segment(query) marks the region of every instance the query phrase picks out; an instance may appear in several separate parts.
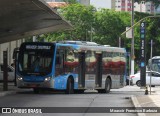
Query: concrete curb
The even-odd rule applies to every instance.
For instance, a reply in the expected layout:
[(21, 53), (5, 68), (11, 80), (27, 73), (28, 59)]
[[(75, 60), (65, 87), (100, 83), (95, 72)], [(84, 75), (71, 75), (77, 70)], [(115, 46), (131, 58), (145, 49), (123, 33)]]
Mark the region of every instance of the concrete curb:
[(0, 92), (0, 97), (6, 96), (7, 95), (16, 94), (17, 91), (2, 91), (4, 92)]
[[(131, 96), (132, 104), (133, 102), (134, 107), (141, 107), (141, 106), (136, 97), (137, 96)], [(145, 113), (137, 113), (138, 116), (146, 116)]]

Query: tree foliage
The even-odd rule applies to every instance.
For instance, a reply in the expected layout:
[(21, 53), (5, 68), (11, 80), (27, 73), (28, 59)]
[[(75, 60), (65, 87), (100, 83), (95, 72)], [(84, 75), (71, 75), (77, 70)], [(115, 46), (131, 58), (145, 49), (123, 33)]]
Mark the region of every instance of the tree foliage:
[(130, 24), (130, 14), (126, 12), (118, 12), (106, 9), (101, 9), (100, 11), (96, 11), (96, 9), (92, 6), (86, 6), (79, 4), (72, 4), (62, 9), (60, 13), (64, 16), (66, 20), (71, 21), (69, 22), (73, 25), (74, 29), (70, 31), (60, 32), (48, 34), (45, 38), (49, 38), (46, 40), (50, 41), (67, 40), (75, 40), (90, 41), (92, 40), (98, 43), (103, 44), (109, 44), (113, 46), (118, 46), (118, 38), (121, 33), (125, 30), (126, 26), (129, 26)]
[(94, 39), (95, 41), (100, 43), (103, 44), (109, 44), (113, 46), (118, 46), (118, 40), (119, 36), (123, 31), (123, 29), (124, 31), (127, 25), (128, 27), (128, 22), (130, 15), (129, 17), (129, 13), (123, 12), (118, 12), (106, 9), (103, 9), (98, 12), (96, 12), (95, 16), (94, 27), (95, 31), (94, 32)]

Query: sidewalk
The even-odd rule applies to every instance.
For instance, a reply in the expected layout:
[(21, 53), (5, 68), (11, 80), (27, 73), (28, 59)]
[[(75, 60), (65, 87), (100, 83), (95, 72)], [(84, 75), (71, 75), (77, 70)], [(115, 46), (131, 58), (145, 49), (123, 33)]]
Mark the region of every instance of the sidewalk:
[(8, 95), (15, 94), (18, 92), (24, 91), (26, 89), (20, 89), (15, 86), (14, 87), (14, 83), (8, 83), (8, 90), (7, 91), (3, 91), (3, 83), (0, 83), (0, 97)]
[[(145, 95), (136, 96), (132, 96), (131, 99), (135, 108), (136, 107), (138, 108), (140, 107), (147, 108), (145, 107), (149, 108), (153, 108), (154, 110), (154, 107), (156, 111), (157, 108), (160, 108), (160, 87), (159, 87), (155, 86), (157, 87), (152, 87), (151, 90), (151, 95), (150, 92), (150, 88), (148, 88), (148, 95), (143, 94)], [(159, 110), (160, 111), (159, 109), (158, 112), (159, 113), (138, 113), (138, 116), (159, 116), (160, 114)]]
[(0, 97), (3, 96), (10, 95), (11, 94), (15, 94), (17, 89), (14, 85), (14, 83), (9, 83), (8, 86), (8, 91), (3, 91), (3, 83), (0, 83)]

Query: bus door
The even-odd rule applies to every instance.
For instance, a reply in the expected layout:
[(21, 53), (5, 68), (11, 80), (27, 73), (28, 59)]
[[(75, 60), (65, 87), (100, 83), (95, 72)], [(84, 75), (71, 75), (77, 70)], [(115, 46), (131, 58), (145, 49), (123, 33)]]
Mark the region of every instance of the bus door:
[(97, 60), (96, 65), (96, 75), (95, 82), (96, 88), (102, 87), (102, 53), (100, 52), (98, 53), (97, 51), (96, 56), (96, 62)]
[(86, 71), (85, 64), (86, 66), (85, 61), (85, 52), (80, 52), (79, 55), (79, 65), (78, 70), (79, 68), (78, 75), (78, 87), (84, 89), (85, 87), (85, 69)]
[(96, 55), (95, 51), (87, 51), (86, 53), (85, 60), (86, 64), (85, 68), (86, 67), (85, 76), (86, 84), (85, 82), (85, 87), (89, 89), (94, 89), (95, 88), (95, 84), (96, 70)]

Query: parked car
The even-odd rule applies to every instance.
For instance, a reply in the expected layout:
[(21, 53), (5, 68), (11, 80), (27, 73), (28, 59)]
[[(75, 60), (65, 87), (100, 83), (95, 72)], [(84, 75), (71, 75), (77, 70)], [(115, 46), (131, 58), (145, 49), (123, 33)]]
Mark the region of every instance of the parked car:
[[(13, 82), (15, 79), (15, 72), (14, 74), (15, 71), (13, 67), (9, 65), (8, 66), (7, 70), (8, 68), (8, 81)], [(0, 81), (3, 81), (3, 72), (4, 72), (3, 68), (3, 64), (0, 64)]]
[[(160, 73), (158, 72), (152, 71), (152, 74), (151, 71), (146, 71), (146, 85), (150, 85), (150, 76), (151, 78), (151, 86), (160, 85)], [(136, 84), (136, 85), (140, 87), (141, 85), (140, 76), (140, 72), (137, 73), (133, 75), (130, 75), (130, 77), (134, 85)]]

